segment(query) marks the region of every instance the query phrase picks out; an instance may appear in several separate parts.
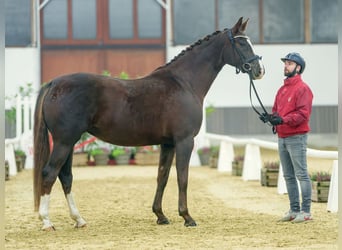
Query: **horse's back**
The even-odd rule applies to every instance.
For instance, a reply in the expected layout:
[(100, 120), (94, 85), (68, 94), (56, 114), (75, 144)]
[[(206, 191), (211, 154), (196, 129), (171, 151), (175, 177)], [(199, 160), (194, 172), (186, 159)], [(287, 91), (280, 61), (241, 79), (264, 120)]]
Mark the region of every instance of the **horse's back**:
[[(87, 131), (104, 140), (115, 144), (128, 145), (141, 144), (139, 145), (154, 144), (171, 141), (176, 137), (182, 137), (182, 133), (186, 134), (191, 133), (196, 134), (200, 126), (202, 117), (202, 111), (200, 103), (193, 99), (193, 95), (180, 87), (174, 79), (169, 78), (164, 75), (153, 74), (143, 78), (131, 80), (125, 80), (93, 74), (80, 73), (58, 77), (52, 81), (49, 92), (45, 99), (46, 121), (49, 129), (67, 137), (78, 138), (82, 132)], [(70, 131), (65, 134), (63, 131)]]

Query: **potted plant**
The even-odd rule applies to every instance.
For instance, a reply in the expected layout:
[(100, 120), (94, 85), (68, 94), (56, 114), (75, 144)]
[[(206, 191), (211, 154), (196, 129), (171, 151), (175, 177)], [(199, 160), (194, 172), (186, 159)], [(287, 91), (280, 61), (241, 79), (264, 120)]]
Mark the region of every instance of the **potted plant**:
[(202, 166), (208, 166), (209, 164), (210, 153), (211, 153), (210, 147), (203, 147), (199, 149), (198, 148), (197, 152), (199, 156), (200, 162)]
[(244, 155), (239, 155), (235, 156), (233, 161), (232, 164), (232, 175), (237, 176), (242, 176), (243, 167), (244, 159)]
[(261, 185), (264, 186), (271, 186), (276, 187), (278, 183), (279, 168), (280, 164), (279, 161), (275, 161), (277, 162), (265, 162), (262, 168), (261, 169)]
[(127, 147), (123, 147), (115, 146), (113, 150), (111, 151), (110, 158), (115, 159), (116, 164), (119, 165), (129, 165), (129, 163), (131, 155), (131, 149)]
[(310, 177), (312, 182), (312, 201), (319, 202), (327, 202), (329, 193), (330, 182), (331, 178), (331, 174), (327, 172), (321, 171), (317, 171), (319, 172), (315, 172), (311, 173)]
[(25, 152), (19, 149), (18, 149), (14, 151), (15, 155), (17, 170), (19, 172), (23, 170), (25, 166), (26, 156)]
[(9, 166), (8, 161), (5, 161), (5, 179), (6, 181), (9, 180)]
[(103, 165), (107, 165), (108, 159), (108, 153), (106, 149), (102, 148), (93, 148), (89, 153), (90, 157), (94, 157), (93, 158), (96, 166)]
[(220, 150), (219, 146), (213, 146), (210, 148), (209, 165), (212, 168), (217, 168), (218, 162), (219, 150)]

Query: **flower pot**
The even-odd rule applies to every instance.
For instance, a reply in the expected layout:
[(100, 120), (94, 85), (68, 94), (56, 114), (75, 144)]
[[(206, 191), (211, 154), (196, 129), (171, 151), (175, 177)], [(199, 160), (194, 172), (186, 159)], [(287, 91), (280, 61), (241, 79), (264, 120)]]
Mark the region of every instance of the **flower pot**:
[(122, 154), (124, 155), (119, 155), (115, 157), (116, 163), (118, 165), (129, 165), (130, 154)]
[(211, 155), (209, 158), (209, 166), (212, 168), (217, 168), (218, 164), (218, 156), (216, 155)]
[(203, 153), (199, 154), (199, 156), (200, 162), (202, 166), (208, 166), (209, 164), (210, 153), (209, 152), (207, 153)]
[(17, 169), (18, 172), (21, 172), (24, 168), (25, 167), (26, 155), (22, 155), (18, 156), (15, 156)]
[(6, 181), (9, 180), (9, 166), (8, 161), (5, 161), (5, 179)]
[(95, 162), (97, 166), (103, 165), (107, 165), (108, 160), (108, 156), (105, 154), (97, 154), (99, 155), (94, 155)]

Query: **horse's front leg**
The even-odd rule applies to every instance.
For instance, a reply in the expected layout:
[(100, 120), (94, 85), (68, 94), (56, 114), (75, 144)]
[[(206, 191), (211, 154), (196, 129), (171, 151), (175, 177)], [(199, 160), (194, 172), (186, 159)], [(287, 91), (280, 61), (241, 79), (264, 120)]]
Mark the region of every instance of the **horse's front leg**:
[(179, 215), (183, 217), (185, 221), (184, 226), (195, 226), (197, 225), (193, 218), (189, 215), (187, 204), (187, 193), (188, 179), (189, 163), (194, 143), (193, 138), (188, 138), (176, 144), (176, 163), (177, 177), (179, 193)]
[(157, 182), (157, 188), (152, 208), (153, 211), (156, 215), (158, 219), (157, 220), (157, 224), (169, 224), (169, 220), (168, 219), (164, 214), (162, 210), (162, 200), (164, 192), (165, 187), (168, 181), (171, 166), (175, 151), (174, 146), (172, 145), (161, 145), (161, 150), (159, 164)]

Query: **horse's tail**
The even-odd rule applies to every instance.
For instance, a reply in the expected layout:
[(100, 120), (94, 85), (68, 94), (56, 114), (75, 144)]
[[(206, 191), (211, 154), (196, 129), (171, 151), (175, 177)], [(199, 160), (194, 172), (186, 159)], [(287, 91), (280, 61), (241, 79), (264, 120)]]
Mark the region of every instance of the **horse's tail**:
[(39, 93), (36, 104), (34, 118), (34, 168), (33, 177), (34, 181), (33, 183), (34, 199), (34, 203), (35, 211), (37, 211), (39, 207), (40, 203), (40, 198), (42, 194), (42, 170), (46, 164), (48, 160), (50, 153), (49, 140), (48, 131), (47, 127), (45, 123), (43, 111), (43, 105), (45, 96), (51, 84), (50, 83), (42, 87)]

